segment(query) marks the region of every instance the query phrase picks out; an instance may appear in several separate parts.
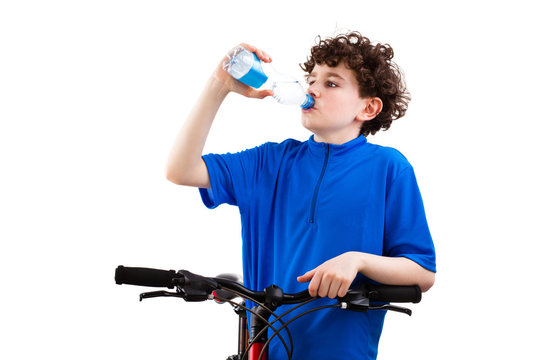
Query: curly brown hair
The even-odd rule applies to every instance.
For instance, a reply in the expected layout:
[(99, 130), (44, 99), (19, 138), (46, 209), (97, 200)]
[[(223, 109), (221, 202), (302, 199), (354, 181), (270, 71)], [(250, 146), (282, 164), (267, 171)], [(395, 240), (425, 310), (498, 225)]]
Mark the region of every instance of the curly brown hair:
[(359, 92), (362, 97), (379, 97), (383, 104), (383, 110), (373, 119), (364, 123), (358, 135), (365, 135), (374, 134), (380, 130), (388, 130), (393, 121), (403, 117), (408, 107), (408, 103), (411, 99), (401, 72), (399, 68), (392, 60), (394, 53), (393, 49), (387, 44), (372, 43), (369, 39), (358, 32), (352, 32), (331, 38), (323, 39), (318, 35), (318, 44), (311, 48), (311, 54), (305, 63), (299, 66), (309, 74), (316, 65), (324, 64), (331, 67), (337, 67), (343, 60), (347, 68), (354, 70), (359, 86)]

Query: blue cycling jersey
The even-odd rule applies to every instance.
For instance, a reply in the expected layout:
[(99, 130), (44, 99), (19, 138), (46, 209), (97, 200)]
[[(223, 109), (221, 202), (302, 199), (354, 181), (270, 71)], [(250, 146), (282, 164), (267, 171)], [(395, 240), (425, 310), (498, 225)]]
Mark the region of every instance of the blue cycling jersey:
[[(315, 142), (313, 136), (306, 142), (290, 139), (280, 143), (269, 143), (234, 154), (210, 154), (203, 156), (210, 177), (211, 189), (200, 189), (202, 200), (207, 207), (214, 208), (223, 203), (239, 206), (242, 224), (244, 284), (249, 288), (259, 291), (272, 284), (278, 284), (286, 292), (297, 292), (307, 289), (308, 283), (297, 283), (297, 277), (332, 258), (349, 251), (356, 251), (392, 257), (406, 257), (435, 273), (435, 251), (427, 223), (422, 200), (412, 166), (402, 154), (394, 149), (369, 143), (361, 136), (343, 145), (337, 145)], [(357, 313), (336, 308), (314, 312), (299, 319), (289, 326), (294, 340), (294, 359), (375, 359), (385, 313), (381, 311)], [(271, 359), (288, 359), (281, 343), (276, 339), (271, 344), (270, 353)], [(312, 308), (336, 301), (325, 298), (309, 304)], [(354, 283), (371, 281), (359, 273)], [(284, 306), (279, 309), (280, 314), (289, 307)]]

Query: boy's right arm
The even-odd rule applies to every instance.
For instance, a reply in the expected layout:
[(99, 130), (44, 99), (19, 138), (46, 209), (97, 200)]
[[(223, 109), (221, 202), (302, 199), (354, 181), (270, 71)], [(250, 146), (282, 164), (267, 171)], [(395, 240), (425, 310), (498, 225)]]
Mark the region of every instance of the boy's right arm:
[[(166, 178), (175, 184), (205, 188), (210, 188), (210, 182), (207, 168), (202, 158), (203, 149), (213, 121), (222, 102), (230, 92), (236, 92), (247, 97), (262, 98), (272, 95), (272, 90), (258, 90), (245, 85), (233, 78), (222, 68), (222, 63), (226, 60), (226, 56), (220, 63), (208, 81), (203, 91), (176, 138), (169, 156), (166, 168)], [(240, 44), (245, 48), (255, 53), (262, 61), (271, 62), (271, 58), (264, 52), (248, 44)]]

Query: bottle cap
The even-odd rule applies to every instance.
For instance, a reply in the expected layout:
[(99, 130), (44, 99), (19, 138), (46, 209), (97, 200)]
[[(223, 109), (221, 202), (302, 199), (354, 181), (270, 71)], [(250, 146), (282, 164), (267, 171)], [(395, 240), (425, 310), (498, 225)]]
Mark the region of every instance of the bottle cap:
[(306, 94), (306, 97), (304, 102), (300, 105), (302, 109), (306, 109), (305, 110), (312, 108), (315, 104), (315, 101), (312, 96), (311, 96), (308, 94)]

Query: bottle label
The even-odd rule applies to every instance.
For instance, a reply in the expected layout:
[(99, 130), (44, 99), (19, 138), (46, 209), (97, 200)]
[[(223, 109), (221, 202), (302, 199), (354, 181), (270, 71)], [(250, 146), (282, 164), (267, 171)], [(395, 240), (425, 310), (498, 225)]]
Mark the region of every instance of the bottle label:
[(238, 79), (240, 81), (245, 84), (254, 88), (259, 88), (267, 81), (268, 77), (264, 72), (262, 66), (261, 62), (257, 56), (253, 53), (254, 60), (253, 64), (249, 71), (242, 77)]

